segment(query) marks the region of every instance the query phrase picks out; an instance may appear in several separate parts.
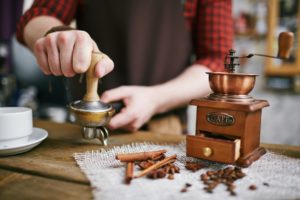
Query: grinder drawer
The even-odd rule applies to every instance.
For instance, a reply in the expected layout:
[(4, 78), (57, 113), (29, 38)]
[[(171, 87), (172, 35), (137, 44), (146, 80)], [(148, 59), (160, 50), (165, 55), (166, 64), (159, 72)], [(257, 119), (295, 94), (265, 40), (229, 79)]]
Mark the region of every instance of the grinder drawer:
[(232, 164), (239, 158), (240, 154), (240, 143), (241, 141), (239, 139), (231, 140), (215, 138), (206, 137), (201, 135), (191, 136), (193, 135), (187, 135), (186, 138), (186, 148), (187, 156), (195, 157), (208, 160)]

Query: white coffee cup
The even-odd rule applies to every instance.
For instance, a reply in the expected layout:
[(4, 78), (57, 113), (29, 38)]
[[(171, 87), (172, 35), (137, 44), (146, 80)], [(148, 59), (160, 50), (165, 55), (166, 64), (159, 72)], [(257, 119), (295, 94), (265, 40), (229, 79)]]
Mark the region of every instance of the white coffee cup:
[(24, 142), (27, 142), (30, 134), (32, 134), (33, 127), (32, 116), (32, 111), (30, 108), (22, 107), (0, 107), (0, 143), (1, 145), (14, 146)]

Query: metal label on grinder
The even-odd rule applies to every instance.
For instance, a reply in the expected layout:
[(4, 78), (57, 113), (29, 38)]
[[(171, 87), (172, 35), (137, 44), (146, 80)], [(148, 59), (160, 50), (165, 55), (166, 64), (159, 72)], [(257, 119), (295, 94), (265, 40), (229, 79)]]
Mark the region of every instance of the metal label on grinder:
[(206, 115), (206, 120), (210, 123), (214, 125), (221, 126), (230, 126), (234, 124), (235, 122), (235, 118), (233, 116), (226, 113), (215, 112), (211, 112)]

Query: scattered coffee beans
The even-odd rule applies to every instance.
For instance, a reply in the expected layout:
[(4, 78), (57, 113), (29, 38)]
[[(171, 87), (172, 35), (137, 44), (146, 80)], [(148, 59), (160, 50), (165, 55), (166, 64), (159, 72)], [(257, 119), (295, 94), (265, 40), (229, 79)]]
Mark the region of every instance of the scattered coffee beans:
[[(174, 164), (168, 164), (165, 166), (152, 171), (146, 175), (148, 176), (147, 177), (151, 179), (156, 179), (163, 178), (167, 176), (168, 179), (173, 180), (174, 178), (174, 174), (176, 173), (180, 173), (180, 168)], [(155, 163), (156, 162), (150, 161), (143, 161), (137, 164), (141, 169), (145, 169), (149, 167)]]
[(193, 172), (195, 172), (204, 167), (204, 165), (200, 163), (194, 162), (186, 162), (185, 168)]
[(193, 185), (189, 183), (186, 183), (184, 187), (184, 188), (181, 189), (180, 192), (183, 193), (187, 192), (189, 187), (190, 187)]
[(242, 178), (246, 176), (246, 175), (242, 170), (241, 168), (235, 167), (236, 168), (230, 167), (226, 167), (228, 168), (212, 171), (214, 170), (207, 171), (207, 172), (200, 175), (200, 178), (205, 185), (204, 190), (209, 193), (213, 193), (213, 191), (219, 184), (223, 184), (227, 186), (227, 191), (229, 191), (230, 195), (235, 196), (237, 195), (235, 191), (233, 190), (237, 187), (234, 184), (235, 181)]

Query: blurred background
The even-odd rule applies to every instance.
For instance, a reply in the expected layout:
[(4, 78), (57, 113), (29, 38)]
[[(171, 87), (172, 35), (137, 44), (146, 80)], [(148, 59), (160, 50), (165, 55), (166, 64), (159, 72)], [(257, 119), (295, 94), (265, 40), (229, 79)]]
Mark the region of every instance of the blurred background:
[[(277, 38), (279, 33), (283, 31), (292, 31), (295, 35), (294, 48), (291, 56), (289, 60), (283, 62), (279, 60), (260, 57), (254, 57), (250, 59), (241, 60), (240, 72), (259, 74), (255, 87), (251, 94), (255, 99), (265, 99), (269, 101), (270, 107), (263, 109), (261, 135), (261, 141), (265, 143), (300, 145), (300, 52), (297, 47), (299, 42), (298, 35), (300, 24), (299, 20), (300, 6), (299, 0), (233, 0), (233, 11), (232, 16), (234, 20), (235, 40), (234, 47), (240, 55), (252, 53), (261, 53), (271, 55), (277, 55)], [(32, 0), (0, 0), (0, 106), (24, 106), (31, 107), (34, 112), (34, 117), (43, 119), (47, 119), (61, 123), (67, 120), (67, 110), (68, 98), (66, 84), (66, 79), (62, 77), (44, 76), (39, 70), (36, 62), (30, 51), (18, 43), (15, 38), (16, 25), (22, 13), (32, 5)], [(195, 127), (195, 107), (191, 106), (188, 109), (188, 133), (194, 133)]]

